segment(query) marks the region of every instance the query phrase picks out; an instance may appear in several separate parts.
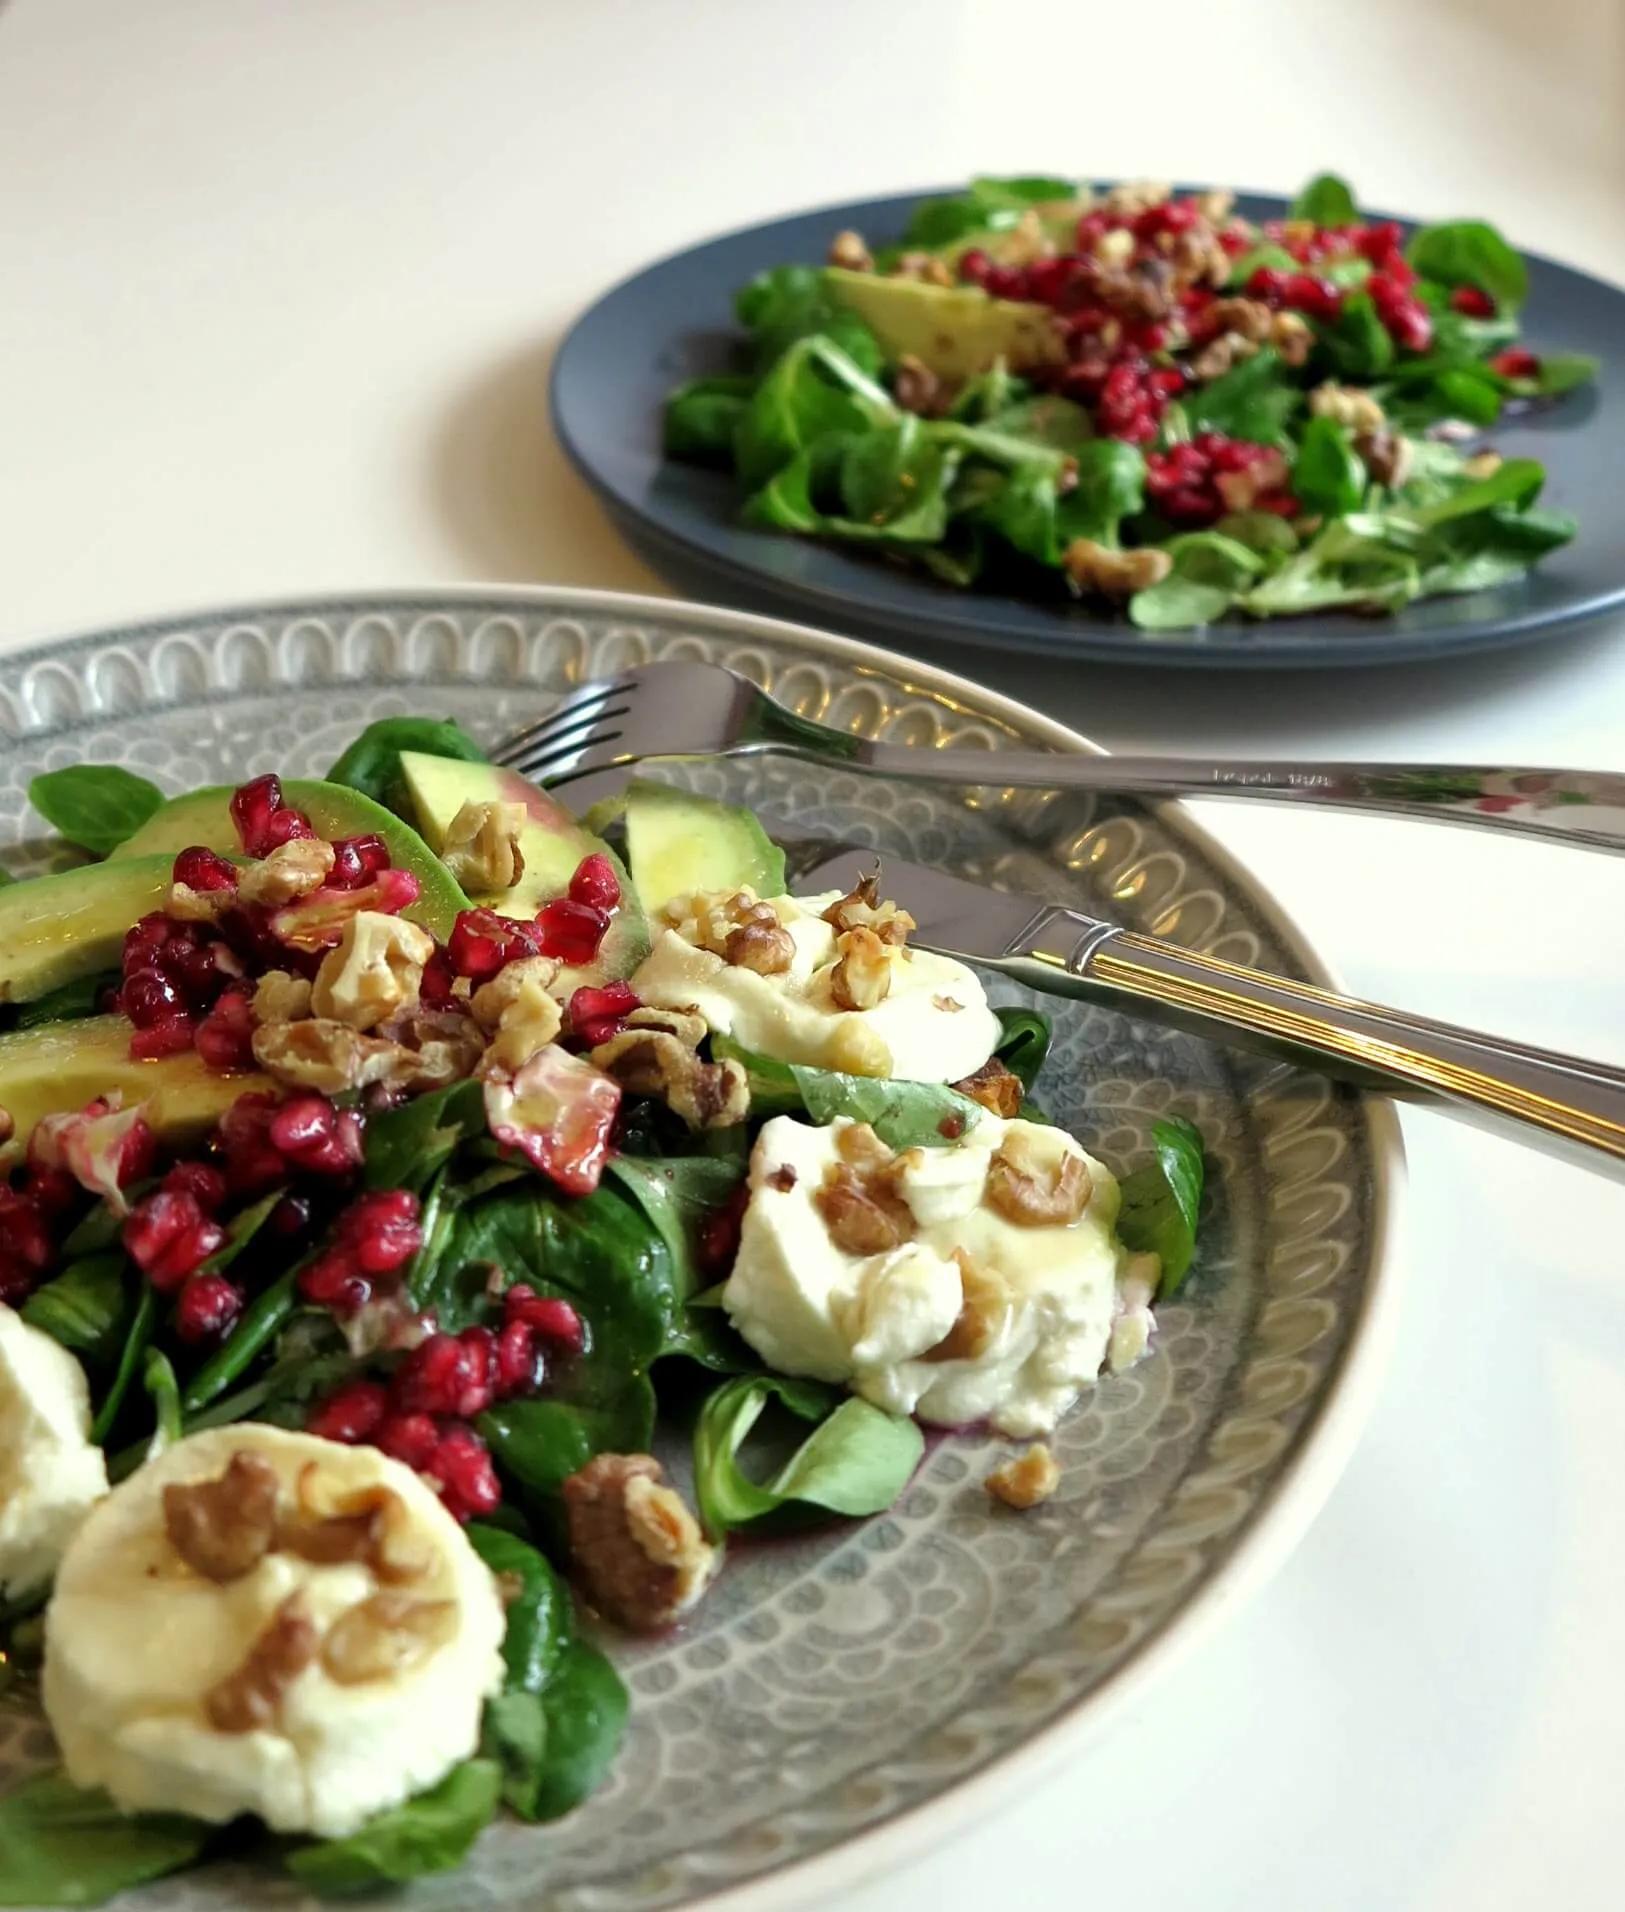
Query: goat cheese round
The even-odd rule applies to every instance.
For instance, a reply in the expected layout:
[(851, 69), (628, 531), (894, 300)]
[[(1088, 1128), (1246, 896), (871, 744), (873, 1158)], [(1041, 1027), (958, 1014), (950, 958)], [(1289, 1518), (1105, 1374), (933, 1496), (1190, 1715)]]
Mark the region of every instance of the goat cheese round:
[(215, 1823), (253, 1812), (274, 1830), (339, 1837), (436, 1782), (477, 1747), (484, 1699), (501, 1685), (505, 1614), (492, 1576), (452, 1517), (414, 1472), (374, 1449), (243, 1423), (188, 1437), (112, 1491), (80, 1529), (63, 1560), (47, 1616), (42, 1700), (73, 1783), (104, 1787), (123, 1811), (180, 1811)]
[(788, 969), (766, 975), (694, 944), (673, 927), (661, 931), (630, 983), (642, 1003), (665, 1009), (692, 1008), (716, 1032), (759, 1054), (783, 1061), (860, 1075), (952, 1083), (972, 1074), (992, 1055), (1002, 1033), (977, 975), (953, 958), (902, 946), (885, 951), (890, 983), (882, 1000), (863, 1010), (840, 1008), (833, 997), (838, 932), (820, 914), (839, 899), (839, 892), (800, 899), (784, 896), (765, 900), (794, 945)]
[(0, 1594), (14, 1596), (36, 1590), (52, 1576), (70, 1537), (91, 1506), (108, 1491), (104, 1454), (88, 1439), (91, 1422), (88, 1385), (77, 1360), (52, 1337), (28, 1324), (11, 1308), (0, 1303)]
[[(867, 1129), (861, 1154), (842, 1138), (859, 1126), (842, 1120), (817, 1128), (783, 1115), (765, 1123), (753, 1151), (739, 1251), (721, 1299), (735, 1326), (772, 1368), (845, 1385), (884, 1408), (950, 1426), (986, 1419), (1000, 1432), (1023, 1438), (1049, 1430), (1108, 1361), (1124, 1252), (1114, 1233), (1120, 1194), (1113, 1174), (1059, 1128), (983, 1115), (960, 1141), (882, 1159)], [(1002, 1158), (1019, 1159), (1045, 1180), (1057, 1179), (1072, 1156), (1087, 1174), (1089, 1194), (1080, 1214), (1065, 1223), (1013, 1219), (988, 1188)], [(867, 1159), (896, 1238), (871, 1251), (832, 1215), (828, 1193), (848, 1158)]]

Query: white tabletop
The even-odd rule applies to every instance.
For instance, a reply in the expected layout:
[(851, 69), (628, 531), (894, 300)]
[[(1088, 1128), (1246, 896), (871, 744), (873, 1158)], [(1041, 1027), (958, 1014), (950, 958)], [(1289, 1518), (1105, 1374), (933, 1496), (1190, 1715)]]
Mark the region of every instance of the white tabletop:
[[(1159, 8), (1050, 4), (603, 0), (14, 0), (0, 22), (0, 643), (164, 609), (312, 589), (498, 579), (663, 589), (623, 547), (547, 438), (544, 375), (561, 328), (600, 289), (654, 255), (776, 211), (993, 170), (1048, 168), (1285, 184), (1335, 165), (1380, 205), (1497, 215), (1515, 238), (1625, 279), (1625, 17), (1616, 0), (1371, 0), (1360, 6), (1165, 0)], [(1092, 1903), (1198, 1912), (1614, 1905), (1625, 1670), (1625, 1276), (1622, 1190), (1436, 1119), (1405, 1119), (1411, 1170), (1399, 1350), (1347, 1476), (1290, 1564), (1099, 1743), (1010, 1810), (846, 1900), (856, 1912)], [(1229, 810), (1212, 816), (1361, 993), (1621, 1062), (1625, 864), (1450, 831)], [(1560, 645), (1433, 668), (1287, 678), (1158, 674), (945, 656), (1112, 745), (1621, 766), (1625, 721), (1625, 628)]]

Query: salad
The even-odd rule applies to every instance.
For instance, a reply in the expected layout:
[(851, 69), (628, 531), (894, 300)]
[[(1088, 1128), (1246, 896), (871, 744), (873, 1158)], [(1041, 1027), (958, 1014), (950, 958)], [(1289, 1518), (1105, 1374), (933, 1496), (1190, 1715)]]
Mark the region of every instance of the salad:
[(128, 771), (82, 764), (34, 779), (33, 806), (90, 859), (0, 891), (0, 1677), (37, 1685), (62, 1764), (0, 1799), (0, 1904), (83, 1905), (226, 1852), (262, 1851), (313, 1892), (350, 1892), (456, 1867), (498, 1811), (548, 1822), (586, 1799), (614, 1760), (629, 1706), (606, 1639), (680, 1624), (721, 1572), (730, 1540), (876, 1514), (896, 1501), (923, 1454), (922, 1425), (984, 1424), (1016, 1443), (987, 1488), (1013, 1510), (1041, 1503), (1058, 1479), (1044, 1436), (1097, 1376), (1135, 1361), (1192, 1260), (1204, 1168), (1200, 1135), (1180, 1118), (1156, 1124), (1154, 1155), (1120, 1180), (1042, 1112), (1043, 1017), (991, 1004), (970, 968), (920, 949), (874, 873), (843, 894), (791, 896), (782, 855), (750, 812), (641, 782), (582, 822), (437, 719), (387, 718), (366, 731), (321, 780), (256, 779), (170, 797)]
[(1059, 177), (979, 178), (961, 195), (920, 203), (898, 244), (877, 245), (855, 230), (833, 234), (826, 265), (787, 265), (759, 274), (734, 299), (748, 342), (748, 370), (687, 382), (668, 399), (664, 445), (672, 458), (724, 465), (737, 474), (747, 523), (871, 550), (953, 586), (1081, 597), (1152, 632), (1342, 608), (1384, 614), (1420, 598), (1500, 586), (1573, 537), (1573, 519), (1539, 505), (1542, 465), (1491, 449), (1483, 436), (1505, 413), (1557, 398), (1593, 377), (1596, 360), (1521, 342), (1526, 264), (1491, 224), (1452, 220), (1405, 235), (1397, 223), (1363, 217), (1343, 180), (1322, 174), (1297, 195), (1287, 217), (1256, 224), (1234, 213), (1234, 195), (1133, 183), (1098, 193)]

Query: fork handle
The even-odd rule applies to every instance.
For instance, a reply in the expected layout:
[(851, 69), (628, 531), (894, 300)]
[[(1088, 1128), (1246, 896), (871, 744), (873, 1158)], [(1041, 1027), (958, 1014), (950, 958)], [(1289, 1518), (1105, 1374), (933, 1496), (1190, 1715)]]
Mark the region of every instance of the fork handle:
[(1625, 1181), (1625, 1071), (1335, 994), (1301, 982), (1218, 960), (1058, 907), (1044, 910), (1000, 967), (1035, 987), (1120, 1007), (1129, 1003), (1210, 1039), (1240, 1043), (1357, 1084), (1430, 1106)]
[[(899, 778), (935, 782), (1073, 789), (1173, 797), (1254, 798), (1510, 831), (1554, 842), (1625, 853), (1625, 776), (1605, 772), (1463, 765), (1304, 763), (1031, 752), (936, 750), (842, 738), (841, 759), (846, 766)], [(815, 760), (827, 759), (827, 750), (782, 743), (771, 747)]]

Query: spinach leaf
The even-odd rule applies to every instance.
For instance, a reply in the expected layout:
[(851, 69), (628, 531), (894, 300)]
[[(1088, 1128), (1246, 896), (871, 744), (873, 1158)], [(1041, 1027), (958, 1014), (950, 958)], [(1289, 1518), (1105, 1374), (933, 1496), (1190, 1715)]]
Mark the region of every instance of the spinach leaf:
[(135, 1313), (136, 1304), (124, 1281), (126, 1261), (121, 1252), (90, 1256), (71, 1264), (61, 1275), (39, 1287), (24, 1303), (21, 1310), (23, 1320), (48, 1334), (66, 1348), (95, 1362), (109, 1358)]
[(696, 379), (674, 390), (667, 400), (664, 424), (664, 449), (669, 456), (700, 462), (732, 464), (734, 436), (757, 382), (754, 377), (716, 376)]
[(1050, 1019), (1039, 1012), (1004, 1006), (995, 1011), (1001, 1026), (1001, 1036), (994, 1053), (1021, 1081), (1025, 1090), (1030, 1093), (1048, 1055), (1052, 1035)]
[(1227, 513), (1214, 527), (1214, 534), (1244, 546), (1268, 563), (1297, 550), (1298, 538), (1288, 521), (1276, 513), (1260, 510)]
[(221, 1247), (203, 1263), (199, 1272), (215, 1273), (224, 1271), (244, 1253), (281, 1201), (285, 1192), (282, 1188), (277, 1188), (239, 1211), (226, 1226), (226, 1238)]
[(105, 971), (75, 979), (17, 1008), (13, 1026), (20, 1030), (34, 1028), (53, 1022), (84, 1019), (101, 1013), (105, 993), (120, 982), (119, 972)]
[(1175, 1294), (1190, 1266), (1194, 1253), (1204, 1175), (1202, 1138), (1194, 1125), (1184, 1118), (1176, 1117), (1151, 1124), (1156, 1159), (1122, 1179), (1117, 1230), (1121, 1240), (1133, 1250), (1157, 1252), (1161, 1261), (1160, 1299)]
[(1094, 440), (1094, 430), (1088, 412), (1074, 401), (1056, 394), (1045, 393), (991, 410), (980, 421), (989, 431), (1068, 454), (1075, 454)]
[(1264, 561), (1251, 548), (1216, 531), (1183, 534), (1166, 545), (1175, 566), (1165, 579), (1134, 594), (1129, 607), (1131, 619), (1140, 629), (1157, 630), (1189, 628), (1219, 619), (1264, 567)]
[(82, 764), (34, 776), (27, 791), (34, 808), (67, 840), (99, 856), (107, 855), (151, 817), (166, 801), (160, 789), (148, 780), (117, 766)]
[(1496, 375), (1506, 393), (1518, 397), (1549, 397), (1561, 395), (1591, 381), (1595, 376), (1601, 362), (1593, 355), (1570, 353), (1540, 355), (1538, 372), (1531, 376)]
[(1368, 381), (1381, 375), (1395, 362), (1396, 350), (1392, 337), (1384, 325), (1368, 292), (1357, 291), (1344, 300), (1337, 319), (1316, 326), (1319, 355), (1339, 378)]
[(1486, 293), (1503, 309), (1516, 310), (1527, 296), (1528, 276), (1523, 259), (1492, 224), (1476, 220), (1460, 220), (1426, 226), (1414, 235), (1407, 249), (1408, 260), (1420, 275), (1450, 287), (1471, 285)]
[(1232, 265), (1227, 285), (1231, 290), (1243, 288), (1255, 272), (1264, 269), (1292, 273), (1301, 270), (1300, 264), (1286, 248), (1275, 242), (1263, 242), (1252, 247), (1237, 257)]
[(662, 1355), (680, 1354), (721, 1372), (753, 1371), (760, 1363), (715, 1309), (693, 1312), (692, 1299), (703, 1285), (697, 1265), (699, 1234), (718, 1209), (741, 1187), (745, 1166), (740, 1160), (715, 1157), (640, 1158), (621, 1155), (610, 1164), (610, 1173), (620, 1182), (665, 1243), (672, 1264), (679, 1308)]
[(1076, 537), (1084, 537), (1113, 548), (1118, 544), (1122, 520), (1141, 511), (1144, 502), (1145, 462), (1138, 448), (1115, 439), (1103, 438), (1078, 447), (1075, 454), (1075, 484), (1062, 498), (1058, 512), (1057, 531), (1062, 547)]
[(994, 233), (1014, 227), (1029, 207), (1064, 204), (1077, 199), (1077, 184), (1052, 175), (1001, 177), (984, 176), (974, 179), (967, 190), (959, 194), (925, 200), (916, 206), (903, 236), (904, 247), (934, 249), (950, 246), (977, 233)]
[(1336, 174), (1322, 173), (1309, 181), (1294, 198), (1289, 209), (1289, 218), (1309, 220), (1319, 227), (1348, 225), (1359, 217), (1356, 202), (1350, 186)]
[(825, 335), (812, 335), (790, 345), (775, 362), (753, 394), (739, 422), (734, 450), (741, 480), (754, 491), (792, 460), (797, 452), (832, 434), (854, 434), (897, 421), (900, 412), (888, 395), (856, 361)]
[[(1028, 382), (1011, 373), (1002, 355), (985, 371), (965, 381), (954, 396), (949, 412), (950, 417), (966, 423), (987, 423), (1026, 400), (1030, 389)], [(1056, 400), (1058, 404), (1070, 406), (1070, 401)]]
[(199, 1821), (177, 1815), (125, 1816), (103, 1793), (73, 1787), (62, 1773), (53, 1770), (32, 1779), (0, 1798), (0, 1907), (70, 1907), (99, 1905), (121, 1892), (189, 1866), (200, 1857), (213, 1828)]
[(538, 1691), (548, 1682), (574, 1629), (568, 1590), (547, 1558), (521, 1538), (485, 1523), (473, 1522), (465, 1530), (471, 1545), (494, 1575), (508, 1577), (519, 1589), (507, 1602), (503, 1652), (506, 1669), (505, 1684), (511, 1689)]
[(486, 762), (485, 752), (454, 720), (412, 716), (396, 716), (379, 719), (368, 725), (329, 768), (325, 781), (356, 789), (414, 824), (416, 813), (400, 769), (400, 754), (407, 751), (471, 762)]
[[(729, 1532), (772, 1524), (802, 1524), (831, 1514), (854, 1517), (878, 1513), (891, 1505), (907, 1484), (924, 1450), (923, 1436), (915, 1421), (888, 1413), (857, 1397), (844, 1397), (820, 1384), (774, 1376), (754, 1376), (727, 1381), (704, 1402), (694, 1436), (695, 1489), (702, 1520), (714, 1541)], [(738, 1456), (743, 1442), (770, 1403), (777, 1403), (799, 1419), (819, 1424), (768, 1482), (759, 1484), (743, 1471)]]
[(896, 530), (900, 522), (909, 525), (908, 536), (936, 539), (946, 526), (946, 488), (958, 461), (942, 445), (929, 439), (922, 421), (912, 413), (904, 413), (896, 422), (856, 438), (847, 447), (841, 459), (839, 480), (844, 516), (865, 528)]
[(1301, 393), (1289, 379), (1277, 353), (1267, 347), (1184, 398), (1184, 411), (1192, 432), (1211, 431), (1257, 443), (1284, 444), (1286, 423), (1301, 401)]
[(594, 1792), (612, 1763), (623, 1736), (629, 1709), (628, 1691), (605, 1654), (578, 1638), (565, 1645), (552, 1675), (538, 1697), (545, 1727), (539, 1736), (540, 1758), (527, 1789), (515, 1785), (506, 1795), (511, 1806), (530, 1822), (553, 1821), (574, 1809)]
[(370, 1117), (365, 1142), (364, 1182), (368, 1189), (407, 1189), (420, 1194), (462, 1143), (486, 1133), (482, 1087), (476, 1080), (465, 1080), (414, 1098), (398, 1107)]
[(144, 1281), (140, 1285), (140, 1296), (131, 1325), (126, 1335), (114, 1376), (96, 1412), (91, 1431), (91, 1439), (97, 1446), (105, 1446), (121, 1411), (150, 1344), (156, 1327), (157, 1307), (156, 1291)]
[(472, 1759), (453, 1769), (436, 1787), (376, 1816), (351, 1836), (295, 1847), (284, 1856), (287, 1869), (303, 1886), (318, 1892), (353, 1892), (454, 1870), (463, 1863), (479, 1834), (496, 1815), (502, 1776), (496, 1762), (487, 1759)]
[(1312, 511), (1334, 517), (1356, 510), (1364, 498), (1367, 482), (1366, 470), (1345, 429), (1329, 417), (1313, 417), (1305, 427), (1292, 474), (1293, 493)]
[(822, 1126), (839, 1116), (870, 1124), (883, 1142), (898, 1150), (918, 1145), (937, 1146), (965, 1135), (980, 1119), (982, 1112), (978, 1104), (944, 1084), (856, 1076), (799, 1065), (789, 1065), (810, 1120)]
[(617, 1399), (604, 1406), (576, 1405), (553, 1398), (523, 1400), (492, 1407), (476, 1423), (500, 1467), (534, 1499), (546, 1504), (556, 1498), (564, 1481), (600, 1452), (636, 1452), (647, 1448), (653, 1426), (653, 1394), (645, 1378), (635, 1376)]
[(868, 325), (855, 313), (831, 299), (823, 269), (801, 265), (774, 268), (759, 275), (735, 295), (735, 313), (752, 336), (754, 360), (759, 370), (767, 368), (795, 343), (820, 334), (837, 347), (868, 376), (879, 376), (885, 357)]
[(143, 1367), (143, 1383), (154, 1407), (156, 1425), (147, 1457), (152, 1459), (179, 1440), (184, 1432), (180, 1393), (173, 1366), (168, 1357), (160, 1348), (148, 1348)]

